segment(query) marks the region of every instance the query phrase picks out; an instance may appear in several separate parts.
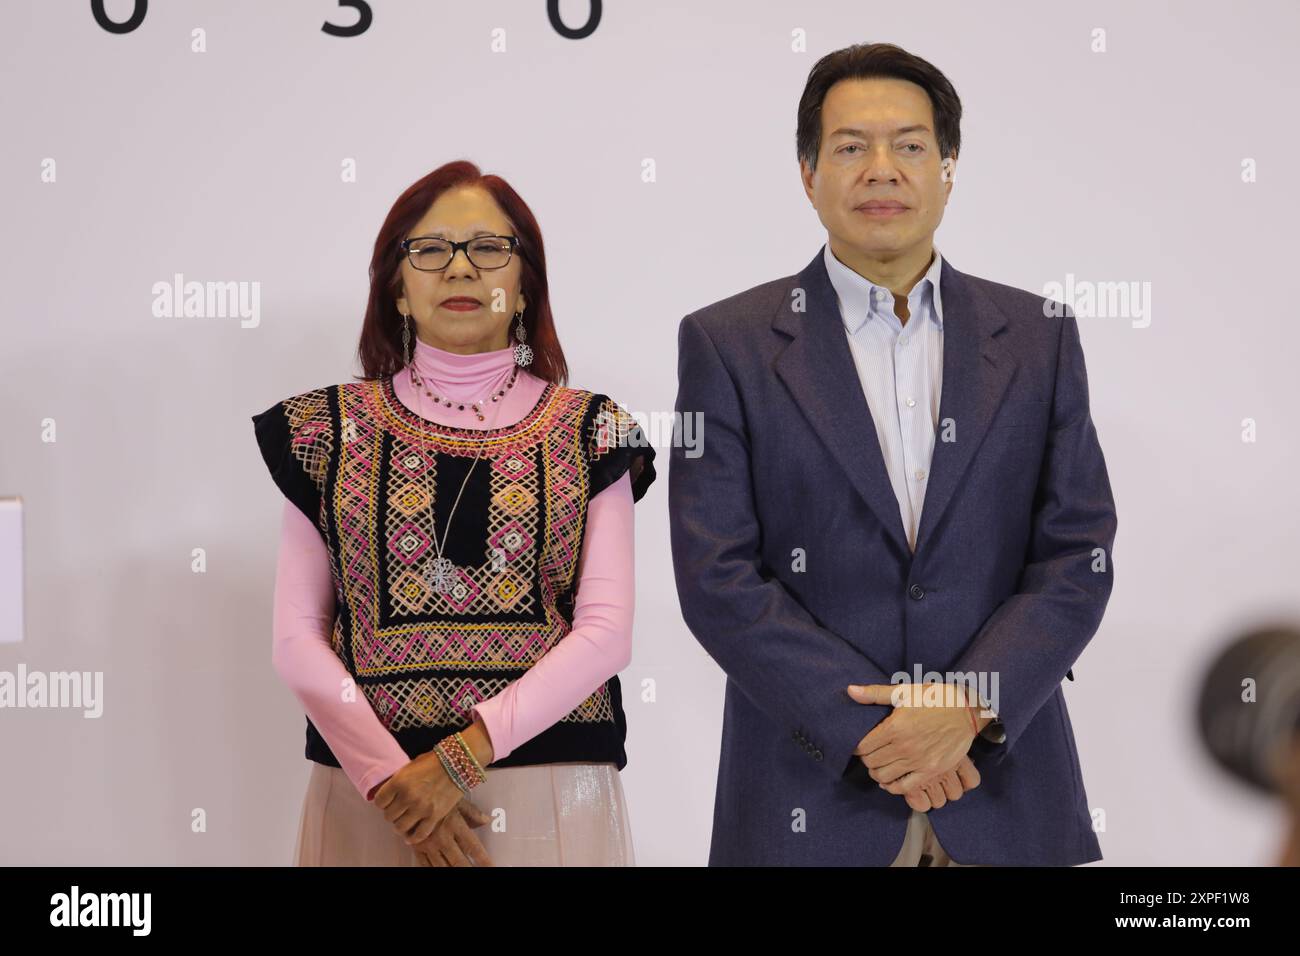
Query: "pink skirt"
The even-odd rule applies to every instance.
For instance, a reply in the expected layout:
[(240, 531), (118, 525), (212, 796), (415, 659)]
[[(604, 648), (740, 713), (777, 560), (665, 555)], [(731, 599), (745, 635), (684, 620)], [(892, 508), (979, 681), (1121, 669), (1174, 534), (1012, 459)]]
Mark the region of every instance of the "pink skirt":
[[(520, 767), (487, 768), (485, 782), (470, 791), (469, 800), (493, 819), (472, 831), (496, 866), (634, 866), (633, 845), (619, 772), (613, 763), (555, 763)], [(296, 866), (421, 866), (420, 857), (393, 828), (376, 805), (365, 800), (341, 769), (313, 762), (302, 811), (295, 853)]]

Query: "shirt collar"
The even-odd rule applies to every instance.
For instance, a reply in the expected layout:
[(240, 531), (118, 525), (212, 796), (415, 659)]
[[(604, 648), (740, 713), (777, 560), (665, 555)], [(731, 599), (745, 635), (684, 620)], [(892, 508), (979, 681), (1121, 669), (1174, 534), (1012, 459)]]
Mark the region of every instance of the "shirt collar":
[[(877, 307), (877, 302), (892, 307), (892, 293), (862, 276), (839, 260), (826, 242), (824, 246), (824, 260), (829, 277), (839, 299), (842, 320), (849, 333), (856, 333)], [(943, 259), (936, 246), (930, 266), (908, 295), (908, 314), (914, 317), (919, 313), (928, 314), (942, 332), (943, 327), (940, 282)], [(875, 298), (878, 290), (886, 294), (880, 299)]]

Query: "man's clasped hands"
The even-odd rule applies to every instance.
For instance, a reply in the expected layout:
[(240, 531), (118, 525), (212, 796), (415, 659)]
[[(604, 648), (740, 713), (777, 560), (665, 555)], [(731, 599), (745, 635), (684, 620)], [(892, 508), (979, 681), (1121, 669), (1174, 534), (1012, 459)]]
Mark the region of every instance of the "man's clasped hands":
[(886, 685), (849, 685), (849, 696), (860, 704), (888, 704), (896, 709), (867, 734), (853, 751), (867, 768), (872, 779), (890, 794), (902, 795), (910, 807), (923, 812), (939, 808), (979, 785), (981, 776), (967, 754), (975, 737), (991, 720), (978, 703), (970, 704), (966, 688), (959, 684), (905, 683)]

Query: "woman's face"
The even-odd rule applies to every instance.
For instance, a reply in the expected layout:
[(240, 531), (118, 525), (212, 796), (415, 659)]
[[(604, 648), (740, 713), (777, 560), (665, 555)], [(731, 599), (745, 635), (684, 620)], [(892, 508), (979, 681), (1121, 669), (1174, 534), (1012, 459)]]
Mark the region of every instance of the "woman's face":
[[(505, 267), (489, 270), (479, 268), (470, 262), (465, 250), (457, 250), (450, 264), (440, 272), (417, 270), (404, 255), (400, 269), (401, 291), (396, 301), (400, 312), (413, 316), (419, 338), (432, 346), (463, 355), (509, 347), (509, 328), (515, 312), (524, 310), (526, 302), (520, 288), (522, 267), (518, 247)], [(490, 193), (478, 187), (460, 187), (447, 190), (437, 199), (405, 238), (432, 237), (460, 241), (483, 235), (515, 236), (515, 231)], [(475, 300), (468, 308), (455, 308), (454, 297)]]

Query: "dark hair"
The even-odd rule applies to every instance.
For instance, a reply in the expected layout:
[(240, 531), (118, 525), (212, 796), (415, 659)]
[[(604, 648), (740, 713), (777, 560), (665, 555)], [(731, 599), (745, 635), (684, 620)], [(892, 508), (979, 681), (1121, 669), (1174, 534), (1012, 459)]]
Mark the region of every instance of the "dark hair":
[(445, 163), (408, 187), (392, 206), (376, 238), (369, 270), (370, 290), (357, 352), (364, 374), (359, 378), (376, 379), (399, 372), (403, 366), (401, 316), (395, 303), (400, 291), (400, 267), (403, 256), (399, 243), (444, 192), (454, 187), (479, 186), (491, 194), (511, 223), (520, 241), (515, 253), (522, 263), (521, 290), (528, 301), (523, 317), (526, 341), (535, 355), (527, 371), (540, 378), (561, 385), (567, 382), (568, 369), (554, 326), (550, 303), (541, 230), (532, 212), (515, 190), (500, 175), (484, 175), (474, 163), (463, 160)]
[(910, 81), (922, 87), (929, 96), (934, 116), (935, 132), (941, 158), (956, 158), (960, 147), (961, 102), (954, 88), (945, 75), (930, 63), (893, 44), (877, 43), (873, 44), (856, 44), (828, 54), (819, 59), (810, 72), (798, 107), (796, 140), (798, 157), (815, 170), (821, 143), (822, 106), (826, 94), (834, 84), (842, 80), (887, 77)]

